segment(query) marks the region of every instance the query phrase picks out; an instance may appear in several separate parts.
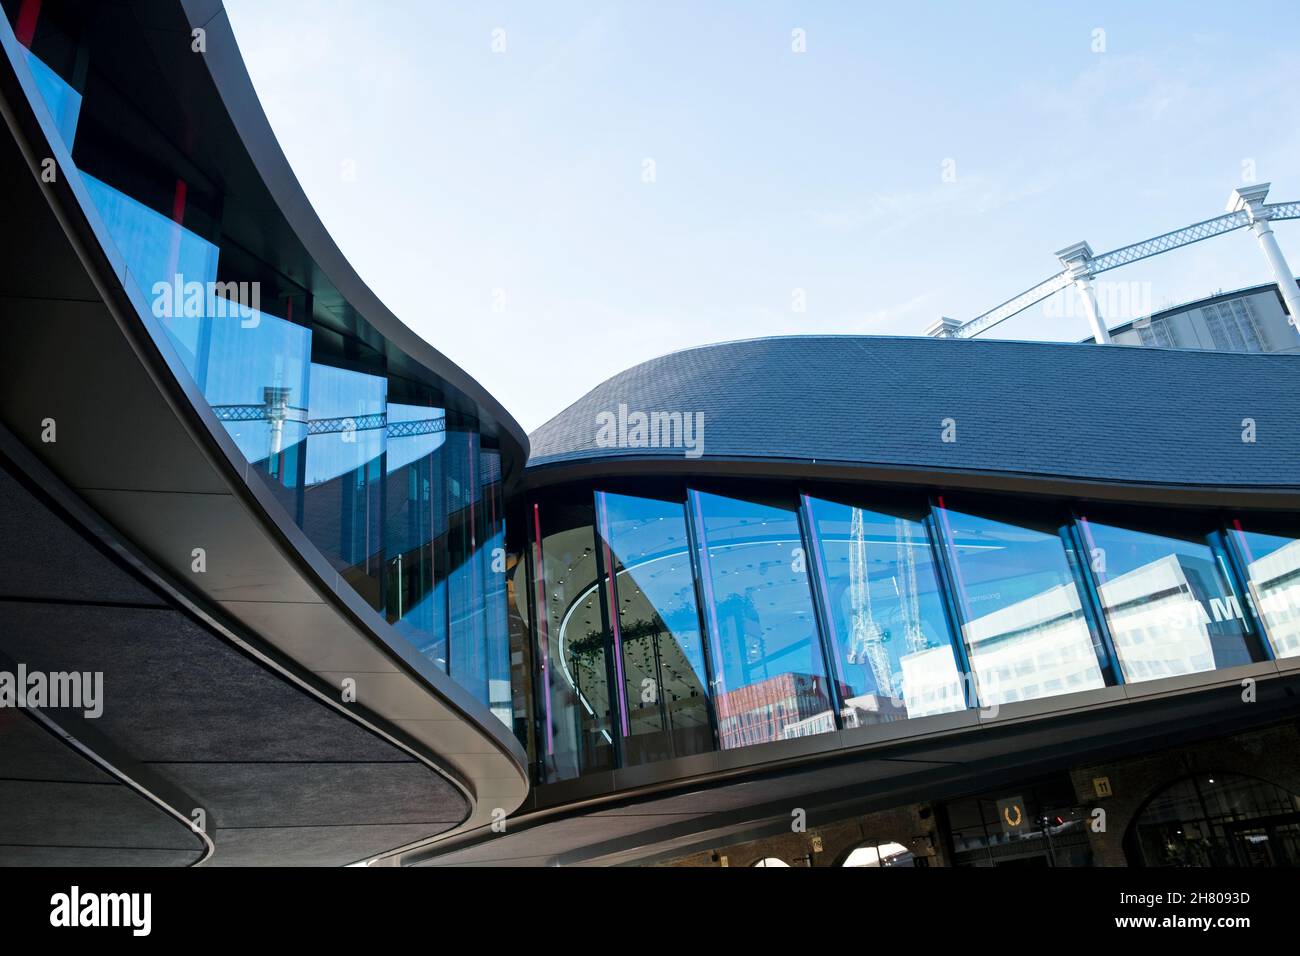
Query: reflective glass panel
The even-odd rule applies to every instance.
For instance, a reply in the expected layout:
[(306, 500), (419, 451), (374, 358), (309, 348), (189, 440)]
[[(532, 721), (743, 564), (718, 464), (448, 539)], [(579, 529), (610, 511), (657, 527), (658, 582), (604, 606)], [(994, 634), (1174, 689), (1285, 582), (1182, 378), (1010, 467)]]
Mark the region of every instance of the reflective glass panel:
[(834, 702), (826, 677), (796, 510), (693, 491), (688, 496), (698, 540), (698, 565), (700, 569), (715, 684), (714, 696), (721, 747), (731, 748), (815, 734), (835, 729)]
[(382, 608), (379, 581), (383, 556), (381, 529), (382, 458), (386, 441), (385, 416), (386, 378), (313, 362), (310, 373), (309, 432), (307, 447), (302, 529), (354, 588), (375, 608)]
[(439, 408), (389, 402), (386, 462), (385, 530), (387, 573), (386, 614), (395, 627), (441, 670), (448, 670), (447, 621), (447, 514), (444, 503), (446, 445), (445, 412)]
[(1300, 656), (1300, 539), (1248, 530), (1237, 520), (1231, 532), (1246, 574), (1247, 584), (1256, 613), (1263, 625), (1275, 656), (1279, 658)]
[(846, 690), (843, 712), (845, 727), (948, 712), (966, 707), (957, 656), (939, 588), (939, 576), (920, 511), (907, 515), (879, 512), (805, 496), (816, 539), (816, 555), (836, 658), (833, 669)]
[(507, 585), (508, 570), (501, 458), (497, 450), (481, 450), (478, 476), (482, 516), (481, 529), (476, 535), (475, 552), (483, 583), (484, 648), (487, 695), (484, 701), (495, 716), (507, 726), (512, 726), (511, 645)]
[(534, 567), (542, 570), (535, 577), (534, 609), (541, 685), (542, 731), (539, 747), (546, 780), (564, 780), (594, 770), (612, 768), (614, 758), (612, 714), (606, 631), (603, 619), (592, 508), (589, 503), (570, 506), (533, 504)]
[(1104, 687), (1105, 683), (1089, 625), (1083, 611), (1079, 588), (1060, 535), (1045, 528), (1008, 523), (942, 506), (934, 509), (952, 567), (967, 653), (977, 684), (980, 705), (986, 706)]
[(1083, 517), (1079, 522), (1113, 642), (1127, 681), (1135, 682), (1199, 672), (1251, 662), (1242, 609), (1217, 556), (1205, 542), (1116, 527)]
[(625, 713), (624, 764), (636, 764), (711, 750), (713, 742), (707, 695), (707, 678), (683, 503), (597, 492), (596, 501), (606, 572), (611, 566), (615, 572), (614, 598), (619, 614), (611, 617), (620, 654), (615, 668), (623, 673)]

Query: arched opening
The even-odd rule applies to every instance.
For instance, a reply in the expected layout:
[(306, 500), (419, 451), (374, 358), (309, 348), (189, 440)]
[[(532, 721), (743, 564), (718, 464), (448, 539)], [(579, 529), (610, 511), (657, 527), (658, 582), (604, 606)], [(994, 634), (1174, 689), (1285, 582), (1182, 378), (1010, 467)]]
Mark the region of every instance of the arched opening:
[(916, 865), (914, 856), (906, 846), (896, 842), (870, 843), (857, 846), (847, 856), (841, 866), (846, 867), (912, 867)]
[(767, 857), (757, 861), (752, 865), (755, 867), (789, 868), (789, 864), (778, 858), (772, 857)]
[(1173, 867), (1229, 866), (1260, 867), (1300, 865), (1300, 797), (1268, 782), (1240, 774), (1203, 772), (1177, 780), (1152, 796), (1135, 818), (1125, 839), (1129, 861), (1135, 865)]

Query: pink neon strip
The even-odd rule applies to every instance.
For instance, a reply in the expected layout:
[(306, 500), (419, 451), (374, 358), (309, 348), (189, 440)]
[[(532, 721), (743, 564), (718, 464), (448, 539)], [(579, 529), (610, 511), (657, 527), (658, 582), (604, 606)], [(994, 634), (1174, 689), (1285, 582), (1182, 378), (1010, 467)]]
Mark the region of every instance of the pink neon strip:
[(554, 737), (551, 713), (551, 686), (549, 666), (549, 645), (546, 615), (544, 575), (541, 545), (539, 507), (535, 501), (534, 506), (534, 615), (537, 622), (539, 648), (541, 653), (542, 684), (544, 705), (546, 754), (554, 755)]
[(1238, 541), (1246, 558), (1248, 563), (1254, 563), (1253, 553), (1249, 546), (1244, 529), (1239, 519), (1233, 519), (1233, 526), (1238, 535)]
[(33, 40), (42, 0), (24, 0), (18, 15), (15, 31), (16, 38), (20, 44), (30, 49)]

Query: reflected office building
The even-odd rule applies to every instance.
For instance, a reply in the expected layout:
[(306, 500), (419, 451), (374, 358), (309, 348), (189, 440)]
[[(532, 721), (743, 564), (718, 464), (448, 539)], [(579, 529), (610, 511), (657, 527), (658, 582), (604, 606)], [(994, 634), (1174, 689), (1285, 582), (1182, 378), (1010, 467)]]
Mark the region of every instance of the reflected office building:
[(1147, 348), (926, 337), (794, 336), (712, 344), (641, 362), (601, 384), (528, 436), (488, 391), (389, 312), (359, 278), (314, 214), (267, 124), (219, 0), (0, 0), (3, 177), (14, 221), (1, 262), (10, 339), (0, 357), (0, 575), (0, 668), (104, 671), (107, 701), (94, 722), (66, 708), (1, 709), (0, 865), (664, 864), (863, 867), (1300, 864), (1300, 420), (1294, 412), (1300, 341), (1274, 286), (1192, 303), (1116, 332), (1114, 340)]

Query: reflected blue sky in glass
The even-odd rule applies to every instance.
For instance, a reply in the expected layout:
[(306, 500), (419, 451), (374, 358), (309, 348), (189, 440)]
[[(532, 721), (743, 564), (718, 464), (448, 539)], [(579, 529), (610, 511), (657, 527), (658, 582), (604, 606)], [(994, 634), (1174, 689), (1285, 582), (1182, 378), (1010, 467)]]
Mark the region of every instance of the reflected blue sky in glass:
[(82, 98), (66, 81), (29, 50), (24, 50), (28, 64), (40, 95), (51, 115), (68, 152), (72, 151)]
[[(124, 257), (128, 271), (148, 301), (154, 304), (161, 294), (173, 303), (179, 275), (181, 289), (192, 281), (206, 285), (217, 280), (218, 247), (154, 210), (90, 175), (82, 173), (83, 182), (106, 228)], [(159, 319), (181, 355), (183, 363), (193, 376), (196, 372), (202, 327), (202, 316), (173, 314)], [(166, 283), (166, 292), (155, 291), (156, 283)]]
[[(203, 334), (207, 342), (200, 350), (196, 379), (206, 399), (215, 408), (260, 409), (259, 418), (244, 421), (232, 416), (222, 422), (248, 460), (254, 463), (265, 461), (306, 439), (309, 398), (311, 334), (310, 329), (258, 312), (248, 321), (232, 316), (205, 319)], [(288, 486), (296, 483), (296, 473), (286, 473), (281, 481)]]
[(691, 490), (689, 499), (696, 523), (713, 667), (720, 742), (724, 749), (835, 730), (832, 700), (822, 658), (805, 557), (796, 511)]
[(308, 440), (306, 483), (310, 486), (332, 480), (380, 456), (385, 449), (386, 429), (365, 421), (367, 416), (382, 415), (385, 411), (387, 382), (383, 377), (312, 362), (310, 370), (309, 420), (336, 420), (336, 430), (314, 434)]
[(806, 498), (819, 546), (834, 646), (838, 652), (837, 675), (851, 695), (844, 705), (845, 723), (855, 725), (948, 712), (966, 707), (958, 664), (939, 587), (937, 570), (924, 525), (913, 520), (813, 498)]
[(451, 671), (458, 681), (485, 703), (488, 696), (486, 629), (484, 596), (485, 568), (478, 550), (480, 536), (486, 532), (481, 508), (475, 507), (481, 496), (478, 485), (479, 447), (477, 434), (457, 431), (449, 434), (444, 449), (446, 476), (448, 527), (448, 554), (451, 569), (448, 582)]
[[(621, 567), (619, 587), (637, 592), (670, 630), (669, 638), (677, 647), (695, 682), (702, 687), (707, 682), (683, 505), (679, 503), (608, 493), (604, 493), (610, 546)], [(630, 594), (620, 600), (631, 603)]]

